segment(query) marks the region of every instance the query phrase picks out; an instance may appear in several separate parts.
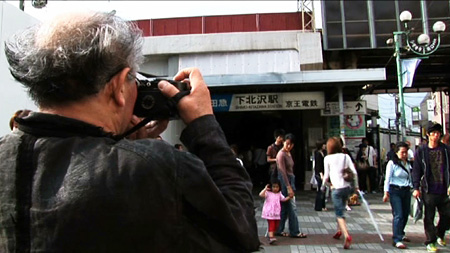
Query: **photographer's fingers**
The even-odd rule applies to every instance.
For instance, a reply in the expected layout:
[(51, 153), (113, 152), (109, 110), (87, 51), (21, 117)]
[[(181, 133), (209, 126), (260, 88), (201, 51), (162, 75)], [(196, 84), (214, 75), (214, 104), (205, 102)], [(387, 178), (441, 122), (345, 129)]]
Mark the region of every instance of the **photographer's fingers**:
[(173, 96), (179, 92), (179, 90), (173, 85), (172, 85), (168, 82), (163, 80), (158, 83), (158, 88), (161, 90), (162, 94), (169, 98), (173, 97)]
[(145, 128), (148, 138), (156, 138), (161, 135), (161, 133), (165, 131), (168, 125), (169, 121), (170, 120), (154, 120), (156, 121), (152, 121), (146, 124), (144, 128)]
[[(189, 79), (191, 88), (190, 94), (182, 98), (179, 102), (177, 106), (181, 119), (187, 124), (198, 118), (202, 116), (207, 115), (213, 114), (210, 95), (209, 90), (200, 72), (197, 68), (188, 68), (182, 70), (175, 75), (174, 80), (181, 81), (185, 79)], [(161, 81), (159, 84), (159, 88), (161, 89), (162, 93), (168, 97), (172, 97), (180, 91), (175, 87), (169, 83)]]
[(188, 79), (192, 82), (194, 82), (194, 86), (191, 87), (193, 88), (197, 87), (195, 86), (205, 85), (203, 78), (198, 68), (186, 68), (181, 70), (174, 76), (174, 80), (179, 81), (183, 81), (184, 79)]

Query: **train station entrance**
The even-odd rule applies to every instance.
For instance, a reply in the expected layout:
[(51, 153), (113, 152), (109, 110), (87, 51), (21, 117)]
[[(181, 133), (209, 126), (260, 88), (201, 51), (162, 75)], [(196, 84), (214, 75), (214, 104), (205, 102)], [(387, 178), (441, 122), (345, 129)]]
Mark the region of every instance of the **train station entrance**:
[(215, 115), (225, 134), (229, 144), (234, 145), (238, 147), (238, 156), (243, 160), (244, 166), (251, 176), (255, 188), (260, 187), (268, 183), (268, 164), (262, 165), (257, 163), (257, 158), (261, 156), (260, 152), (264, 152), (264, 159), (268, 146), (275, 142), (273, 134), (275, 129), (284, 129), (287, 133), (291, 133), (295, 135), (296, 139), (294, 148), (291, 152), (295, 163), (294, 168), (294, 172), (296, 176), (296, 183), (297, 189), (301, 190), (303, 186), (305, 171), (310, 170), (308, 163), (309, 159), (308, 150), (306, 146), (303, 128), (303, 113), (301, 110), (281, 111), (258, 111), (236, 112), (217, 112)]

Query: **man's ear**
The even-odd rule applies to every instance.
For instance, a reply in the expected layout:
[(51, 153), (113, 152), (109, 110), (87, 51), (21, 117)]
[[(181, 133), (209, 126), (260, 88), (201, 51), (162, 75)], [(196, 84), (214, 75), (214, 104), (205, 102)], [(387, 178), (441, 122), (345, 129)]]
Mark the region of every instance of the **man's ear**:
[(110, 82), (111, 88), (111, 95), (115, 102), (121, 107), (125, 105), (125, 85), (129, 82), (128, 77), (129, 72), (130, 74), (130, 68), (124, 68), (119, 72), (111, 78)]

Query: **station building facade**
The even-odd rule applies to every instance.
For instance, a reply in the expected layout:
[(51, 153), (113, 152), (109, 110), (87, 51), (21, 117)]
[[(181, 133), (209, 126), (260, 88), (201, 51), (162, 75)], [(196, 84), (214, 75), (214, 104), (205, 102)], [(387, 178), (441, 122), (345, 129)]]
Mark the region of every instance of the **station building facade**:
[[(289, 13), (255, 14), (203, 17), (196, 17), (133, 21), (142, 29), (145, 37), (144, 50), (146, 61), (141, 67), (141, 71), (158, 76), (172, 76), (181, 69), (188, 67), (196, 67), (200, 69), (211, 92), (214, 112), (226, 135), (229, 144), (237, 144), (244, 155), (254, 148), (266, 149), (268, 145), (274, 142), (273, 131), (279, 127), (297, 136), (294, 153), (297, 187), (301, 188), (308, 184), (311, 171), (311, 154), (318, 139), (347, 133), (347, 139), (351, 139), (350, 133), (358, 133), (351, 128), (357, 127), (360, 131), (359, 135), (365, 135), (365, 124), (364, 113), (349, 118), (338, 112), (343, 108), (344, 101), (356, 101), (362, 93), (362, 89), (368, 82), (373, 83), (385, 80), (385, 69), (345, 69), (323, 70), (324, 65), (321, 33), (302, 26), (301, 12)], [(174, 120), (162, 137), (172, 144), (179, 142), (179, 137), (184, 126), (182, 122)], [(338, 111), (331, 115), (329, 106), (338, 106)]]

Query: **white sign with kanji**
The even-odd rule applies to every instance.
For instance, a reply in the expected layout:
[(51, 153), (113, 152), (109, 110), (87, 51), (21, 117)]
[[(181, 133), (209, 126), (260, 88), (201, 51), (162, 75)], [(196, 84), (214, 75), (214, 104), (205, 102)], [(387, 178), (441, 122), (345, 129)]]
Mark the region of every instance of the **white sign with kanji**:
[[(362, 100), (364, 101), (346, 101), (344, 102), (344, 106), (343, 115), (363, 115), (367, 114), (366, 100)], [(339, 102), (326, 102), (325, 107), (325, 109), (321, 110), (321, 116), (336, 116), (340, 115), (339, 104)]]
[(323, 109), (325, 106), (325, 97), (323, 92), (294, 92), (290, 93), (263, 93), (241, 94), (221, 94), (212, 96), (212, 105), (215, 111), (254, 111), (277, 110), (302, 110)]

